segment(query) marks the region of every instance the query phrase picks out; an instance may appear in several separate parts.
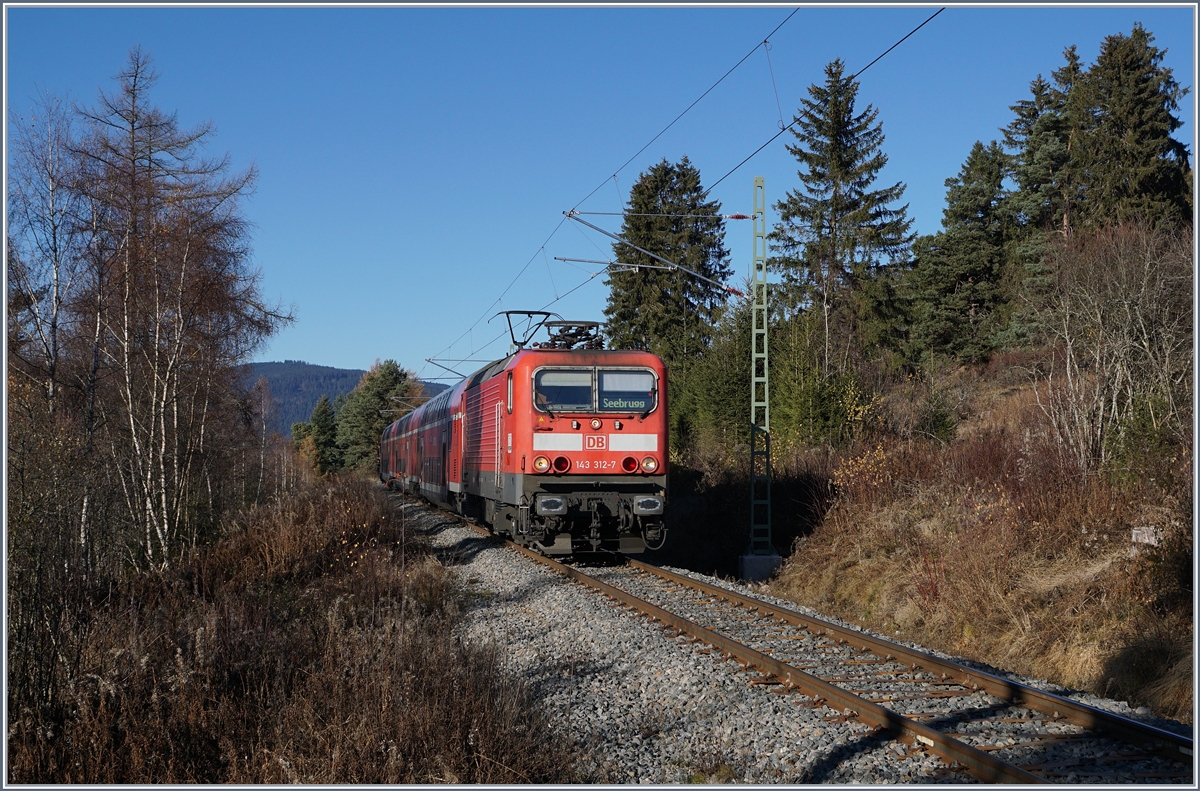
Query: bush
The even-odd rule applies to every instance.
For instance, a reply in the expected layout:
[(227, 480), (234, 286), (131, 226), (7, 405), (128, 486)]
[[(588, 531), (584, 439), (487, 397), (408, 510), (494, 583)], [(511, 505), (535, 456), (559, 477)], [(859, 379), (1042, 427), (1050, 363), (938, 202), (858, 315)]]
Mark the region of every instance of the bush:
[(461, 644), (452, 634), (456, 593), (452, 578), (393, 511), (382, 490), (360, 478), (345, 476), (317, 480), (304, 490), (249, 513), (229, 536), (178, 571), (139, 574), (113, 582), (94, 607), (78, 663), (56, 707), (12, 712), (9, 731), (9, 783), (284, 783), (543, 782), (570, 779), (568, 760), (524, 686), (505, 676), (493, 648)]
[[(837, 494), (828, 512), (786, 562), (773, 591), (865, 625), (1012, 670), (1154, 706), (1161, 714), (1191, 719), (1191, 578), (1192, 562), (1190, 465), (1177, 462), (1171, 474), (1134, 482), (1124, 476), (1086, 474), (1071, 455), (1057, 453), (1055, 434), (1032, 403), (1028, 388), (1006, 389), (964, 422), (949, 443), (879, 434), (838, 452), (830, 474)], [(1159, 544), (1131, 553), (1131, 527), (1154, 527)]]

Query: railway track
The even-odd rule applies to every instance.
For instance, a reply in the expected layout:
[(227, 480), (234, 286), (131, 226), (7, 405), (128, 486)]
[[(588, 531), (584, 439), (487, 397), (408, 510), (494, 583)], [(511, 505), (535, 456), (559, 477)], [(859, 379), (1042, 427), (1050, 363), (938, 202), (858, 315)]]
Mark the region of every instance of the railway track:
[[(510, 549), (657, 622), (677, 641), (703, 644), (700, 653), (717, 652), (760, 674), (748, 683), (799, 696), (799, 705), (829, 708), (828, 722), (862, 722), (864, 735), (894, 737), (915, 752), (936, 754), (951, 770), (967, 772), (982, 783), (1194, 783), (1192, 738), (1127, 718), (849, 628), (634, 559), (612, 556), (620, 565), (584, 569), (554, 560), (512, 542), (502, 541)], [(503, 540), (479, 526), (452, 515), (454, 520), (487, 538)]]
[[(983, 782), (1193, 782), (1191, 739), (822, 620), (635, 560), (626, 560), (622, 567), (584, 572), (572, 567), (567, 576), (608, 593), (618, 589), (624, 602), (760, 671), (764, 675), (750, 682), (773, 685), (833, 709), (835, 717), (853, 717), (936, 754), (949, 764), (957, 764)], [(667, 613), (668, 619), (641, 608), (640, 601)]]
[(936, 754), (951, 770), (967, 772), (981, 782), (1193, 783), (1192, 739), (958, 664), (637, 560), (620, 558), (617, 566), (583, 568), (559, 562), (507, 541), (507, 547), (657, 622), (678, 642), (701, 644), (700, 653), (716, 651), (757, 675), (748, 683), (767, 686), (777, 693), (798, 695), (798, 705), (829, 708), (827, 721), (862, 722), (864, 735), (889, 735), (908, 745), (911, 752)]

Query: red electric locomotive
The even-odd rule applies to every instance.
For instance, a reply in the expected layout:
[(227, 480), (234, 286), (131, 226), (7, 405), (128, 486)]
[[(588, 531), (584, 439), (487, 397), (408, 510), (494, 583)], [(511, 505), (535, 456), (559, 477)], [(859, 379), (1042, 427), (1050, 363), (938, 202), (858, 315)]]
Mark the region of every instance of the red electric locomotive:
[(603, 550), (637, 553), (660, 546), (665, 538), (668, 432), (666, 370), (661, 359), (647, 352), (602, 350), (596, 322), (546, 321), (553, 314), (536, 313), (550, 333), (550, 341), (524, 348), (532, 333), (513, 341), (519, 350), (484, 367), (387, 427), (382, 436), (379, 477), (390, 487), (403, 489), (485, 524), (498, 533), (551, 555)]

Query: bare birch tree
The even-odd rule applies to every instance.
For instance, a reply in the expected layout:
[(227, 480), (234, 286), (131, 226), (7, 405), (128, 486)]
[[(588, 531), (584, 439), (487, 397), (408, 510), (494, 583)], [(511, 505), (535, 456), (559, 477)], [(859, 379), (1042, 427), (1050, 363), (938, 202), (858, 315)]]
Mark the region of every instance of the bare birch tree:
[(1048, 257), (1054, 280), (1048, 299), (1037, 308), (1055, 350), (1049, 370), (1036, 380), (1038, 402), (1050, 421), (1060, 446), (1085, 470), (1095, 470), (1109, 463), (1113, 441), (1121, 439), (1139, 410), (1147, 416), (1154, 431), (1174, 432), (1178, 441), (1190, 442), (1193, 362), (1192, 253), (1190, 230), (1131, 222), (1058, 241)]
[(96, 346), (113, 392), (98, 402), (110, 461), (119, 474), (122, 496), (132, 523), (139, 527), (141, 552), (151, 566), (166, 566), (181, 537), (213, 409), (225, 396), (214, 391), (249, 352), (285, 317), (264, 305), (258, 295), (258, 274), (249, 267), (248, 227), (240, 205), (253, 188), (254, 168), (229, 176), (229, 158), (205, 158), (201, 151), (213, 134), (209, 123), (181, 132), (176, 119), (149, 104), (148, 95), (157, 78), (148, 56), (135, 49), (118, 77), (119, 91), (101, 95), (97, 107), (83, 112), (90, 134), (83, 148), (88, 164), (87, 198), (101, 211), (107, 249), (115, 251), (98, 292), (97, 318), (103, 340)]
[(85, 244), (80, 221), (81, 197), (74, 187), (79, 164), (74, 154), (72, 113), (62, 100), (49, 94), (41, 95), (28, 116), (10, 115), (13, 132), (8, 187), (9, 219), (8, 288), (17, 295), (22, 309), (17, 318), (29, 342), (12, 351), (20, 362), (18, 373), (37, 378), (46, 391), (49, 413), (53, 415), (57, 405), (67, 303), (79, 281)]

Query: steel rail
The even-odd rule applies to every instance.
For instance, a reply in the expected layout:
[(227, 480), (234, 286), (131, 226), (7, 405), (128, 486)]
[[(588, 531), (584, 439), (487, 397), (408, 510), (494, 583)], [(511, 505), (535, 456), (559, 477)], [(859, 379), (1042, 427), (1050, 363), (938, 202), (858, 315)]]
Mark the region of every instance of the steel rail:
[(597, 591), (679, 631), (690, 635), (749, 665), (755, 666), (815, 699), (819, 698), (843, 710), (849, 709), (855, 717), (885, 731), (898, 732), (925, 746), (949, 764), (957, 762), (983, 783), (1044, 783), (1043, 778), (968, 745), (926, 725), (880, 706), (718, 633), (654, 605), (571, 567), (550, 559), (516, 543), (506, 542), (513, 549), (571, 579)]
[(758, 600), (721, 587), (705, 583), (625, 556), (624, 561), (632, 567), (697, 591), (722, 598), (770, 617), (822, 634), (927, 671), (942, 673), (968, 688), (981, 688), (998, 698), (1048, 714), (1055, 715), (1095, 732), (1151, 749), (1166, 758), (1185, 764), (1192, 764), (1193, 739), (1063, 698), (1014, 681), (938, 658), (893, 642), (840, 626), (830, 622)]

